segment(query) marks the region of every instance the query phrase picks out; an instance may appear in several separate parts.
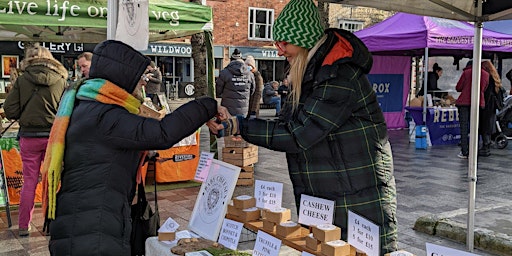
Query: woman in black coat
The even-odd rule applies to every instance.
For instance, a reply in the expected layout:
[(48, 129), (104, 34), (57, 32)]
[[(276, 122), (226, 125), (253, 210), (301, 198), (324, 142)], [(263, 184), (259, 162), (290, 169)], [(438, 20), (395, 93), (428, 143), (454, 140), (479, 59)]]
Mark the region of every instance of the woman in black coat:
[[(55, 217), (50, 226), (51, 239), (49, 245), (51, 255), (130, 255), (130, 236), (131, 230), (130, 207), (134, 195), (135, 179), (141, 151), (166, 149), (171, 147), (185, 137), (191, 134), (217, 114), (217, 102), (211, 98), (200, 98), (186, 104), (159, 120), (140, 116), (125, 106), (115, 103), (105, 103), (105, 97), (121, 99), (139, 94), (137, 89), (144, 82), (141, 78), (150, 62), (148, 58), (121, 42), (110, 40), (98, 44), (95, 48), (90, 70), (90, 77), (78, 88), (68, 127), (65, 136), (64, 163), (61, 178), (61, 187), (57, 195)], [(104, 97), (93, 97), (89, 90), (96, 85), (101, 85), (98, 93)], [(109, 84), (110, 91), (101, 90)], [(115, 95), (111, 92), (121, 88)]]

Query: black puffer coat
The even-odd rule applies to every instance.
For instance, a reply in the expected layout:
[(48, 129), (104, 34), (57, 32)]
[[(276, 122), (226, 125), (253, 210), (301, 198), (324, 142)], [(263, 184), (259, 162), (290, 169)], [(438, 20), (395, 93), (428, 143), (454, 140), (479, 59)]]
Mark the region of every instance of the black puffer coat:
[(221, 71), (216, 81), (216, 96), (222, 98), (221, 103), (222, 106), (226, 107), (231, 115), (245, 115), (248, 113), (250, 96), (254, 93), (256, 84), (255, 81), (254, 74), (247, 70), (247, 67), (242, 60), (234, 60), (229, 63), (227, 67)]
[[(54, 255), (130, 255), (130, 235), (131, 229), (130, 208), (134, 192), (135, 177), (141, 150), (166, 149), (194, 132), (217, 113), (217, 102), (211, 98), (201, 98), (188, 103), (166, 116), (161, 121), (134, 115), (121, 107), (88, 100), (77, 100), (66, 135), (64, 166), (60, 191), (57, 196), (56, 218), (51, 224), (50, 252)], [(137, 76), (123, 74), (118, 65), (128, 65), (137, 68), (137, 62), (126, 53), (117, 51), (113, 53), (118, 56), (115, 63), (111, 63), (112, 69), (110, 75), (124, 88), (131, 88)], [(90, 77), (94, 77), (93, 67), (97, 65), (108, 69), (109, 65), (96, 64), (93, 60)], [(105, 64), (111, 60), (108, 56), (99, 60)], [(101, 70), (106, 75), (109, 71)], [(145, 68), (145, 64), (139, 66)]]

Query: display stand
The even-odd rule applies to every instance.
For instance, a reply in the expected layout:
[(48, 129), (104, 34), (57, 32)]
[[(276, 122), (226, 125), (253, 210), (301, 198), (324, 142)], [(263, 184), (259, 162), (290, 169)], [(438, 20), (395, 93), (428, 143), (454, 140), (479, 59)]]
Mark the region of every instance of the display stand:
[(263, 221), (260, 220), (245, 222), (234, 216), (230, 214), (226, 214), (226, 218), (236, 221), (244, 223), (244, 227), (249, 230), (256, 233), (260, 230), (273, 236), (281, 240), (283, 244), (288, 246), (298, 251), (305, 251), (314, 255), (322, 255), (321, 251), (315, 251), (310, 249), (306, 247), (306, 243), (305, 238), (307, 234), (303, 234), (301, 237), (286, 238), (279, 235), (275, 232), (270, 232), (263, 229)]

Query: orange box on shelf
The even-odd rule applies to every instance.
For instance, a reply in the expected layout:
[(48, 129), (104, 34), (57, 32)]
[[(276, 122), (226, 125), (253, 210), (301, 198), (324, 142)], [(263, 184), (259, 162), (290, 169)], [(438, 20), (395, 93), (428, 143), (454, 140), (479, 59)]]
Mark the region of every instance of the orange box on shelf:
[(290, 209), (282, 208), (276, 208), (274, 209), (266, 210), (265, 215), (265, 219), (269, 221), (277, 224), (291, 220), (291, 211)]
[(244, 209), (251, 208), (256, 206), (256, 200), (254, 197), (247, 195), (242, 195), (235, 197), (233, 200), (233, 204), (235, 208), (240, 209)]
[(346, 242), (342, 240), (337, 240), (328, 242), (321, 244), (321, 252), (326, 256), (349, 256), (351, 252), (351, 245)]
[(287, 221), (279, 224), (276, 224), (276, 234), (279, 236), (287, 238), (299, 237), (302, 236), (302, 232), (301, 227), (300, 225), (296, 223), (291, 221)]
[(256, 220), (260, 219), (261, 215), (261, 211), (259, 208), (254, 207), (250, 208), (241, 210), (240, 218), (243, 222), (247, 222)]
[(321, 242), (315, 238), (314, 237), (312, 233), (309, 234), (309, 235), (305, 237), (306, 247), (312, 250), (316, 251), (320, 251), (321, 249)]
[(273, 222), (271, 222), (265, 219), (263, 219), (263, 230), (269, 233), (275, 233), (276, 231), (276, 224)]

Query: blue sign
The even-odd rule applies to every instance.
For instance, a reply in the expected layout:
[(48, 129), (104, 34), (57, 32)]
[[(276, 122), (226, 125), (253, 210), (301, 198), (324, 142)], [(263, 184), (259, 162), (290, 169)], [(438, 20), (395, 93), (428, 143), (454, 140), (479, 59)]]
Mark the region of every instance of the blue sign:
[(379, 103), (383, 112), (402, 112), (403, 108), (403, 88), (404, 78), (403, 74), (369, 74), (368, 78), (375, 92), (376, 92)]

